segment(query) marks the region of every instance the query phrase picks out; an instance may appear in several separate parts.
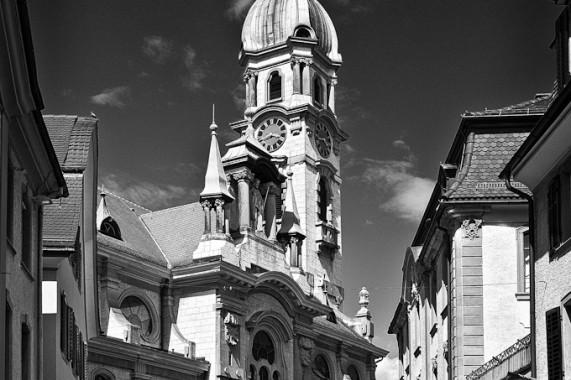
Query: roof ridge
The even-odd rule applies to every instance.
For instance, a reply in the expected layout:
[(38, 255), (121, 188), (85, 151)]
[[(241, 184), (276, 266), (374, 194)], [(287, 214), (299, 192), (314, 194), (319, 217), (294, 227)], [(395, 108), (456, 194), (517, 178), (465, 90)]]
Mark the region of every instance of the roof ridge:
[(156, 245), (167, 263), (167, 267), (168, 269), (172, 269), (173, 267), (172, 263), (170, 261), (160, 245), (154, 236), (154, 235), (151, 230), (147, 225), (141, 216), (137, 216), (149, 234), (153, 241)]
[[(545, 110), (531, 110), (530, 106), (536, 105), (536, 104), (549, 99), (554, 96), (554, 92), (549, 92), (545, 93), (540, 93), (536, 94), (534, 98), (510, 105), (498, 108), (488, 109), (487, 107), (482, 111), (465, 111), (461, 116), (470, 116), (493, 115), (502, 115), (502, 111), (509, 112), (507, 111), (512, 111), (512, 113), (507, 113), (513, 115), (513, 112), (518, 110), (522, 113), (527, 115), (536, 114), (541, 114), (545, 113)], [(525, 107), (527, 108), (527, 112), (523, 113)]]
[(152, 213), (152, 211), (147, 208), (137, 204), (110, 191), (106, 189), (100, 188), (98, 185), (98, 190), (104, 192), (105, 194), (109, 194), (119, 199), (125, 203), (126, 205), (129, 204), (136, 206), (146, 211), (148, 212), (146, 213)]
[(151, 211), (148, 213), (142, 214), (145, 215), (152, 214), (154, 215), (171, 211), (185, 207), (195, 204), (200, 204), (200, 202), (196, 201), (198, 202), (193, 202), (176, 206), (170, 207), (168, 208), (155, 211)]

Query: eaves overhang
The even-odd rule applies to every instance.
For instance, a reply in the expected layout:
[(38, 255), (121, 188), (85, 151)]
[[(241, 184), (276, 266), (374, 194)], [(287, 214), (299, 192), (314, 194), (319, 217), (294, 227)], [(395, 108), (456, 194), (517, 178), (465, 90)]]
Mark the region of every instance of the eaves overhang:
[(571, 86), (567, 85), (555, 99), (547, 111), (509, 162), (499, 176), (502, 179), (511, 179), (512, 175), (515, 180), (523, 183), (533, 190), (550, 172), (561, 160), (568, 156), (570, 150), (571, 134)]

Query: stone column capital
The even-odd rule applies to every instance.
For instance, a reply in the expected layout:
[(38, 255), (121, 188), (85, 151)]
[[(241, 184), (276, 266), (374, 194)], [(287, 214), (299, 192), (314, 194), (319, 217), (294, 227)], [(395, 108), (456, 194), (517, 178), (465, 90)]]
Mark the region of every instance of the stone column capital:
[(244, 82), (248, 82), (251, 78), (256, 77), (258, 76), (258, 72), (253, 70), (248, 70), (243, 74), (243, 78)]
[(244, 182), (248, 182), (248, 183), (252, 182), (254, 177), (252, 173), (249, 169), (244, 169), (239, 171), (230, 174), (233, 179), (239, 182), (243, 181)]

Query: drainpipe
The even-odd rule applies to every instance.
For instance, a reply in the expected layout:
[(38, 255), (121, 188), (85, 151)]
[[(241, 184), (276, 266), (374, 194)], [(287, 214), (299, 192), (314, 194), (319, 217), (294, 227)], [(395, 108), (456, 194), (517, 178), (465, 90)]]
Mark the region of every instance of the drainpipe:
[(535, 308), (535, 230), (534, 207), (533, 197), (520, 190), (513, 187), (511, 183), (511, 171), (509, 171), (504, 174), (504, 179), (507, 189), (525, 199), (528, 203), (529, 234), (530, 252), (530, 322), (531, 332), (530, 336), (531, 340), (530, 344), (531, 352), (531, 377), (536, 378), (536, 331)]

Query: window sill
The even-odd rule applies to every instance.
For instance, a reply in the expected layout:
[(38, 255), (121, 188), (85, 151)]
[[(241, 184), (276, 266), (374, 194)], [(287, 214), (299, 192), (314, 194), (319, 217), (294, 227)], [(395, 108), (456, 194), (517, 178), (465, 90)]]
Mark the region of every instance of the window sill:
[(519, 292), (515, 294), (515, 296), (517, 301), (529, 301), (530, 299), (530, 293), (523, 292)]
[(566, 253), (570, 250), (571, 250), (571, 238), (568, 238), (567, 240), (562, 243), (557, 247), (551, 249), (551, 255), (552, 257), (562, 255)]
[(282, 97), (278, 98), (269, 100), (267, 100), (266, 104), (270, 104), (277, 103), (281, 102), (283, 99)]
[(24, 263), (25, 262), (20, 261), (20, 266), (23, 271), (28, 277), (30, 280), (30, 281), (34, 282), (35, 280), (35, 279), (30, 270)]

